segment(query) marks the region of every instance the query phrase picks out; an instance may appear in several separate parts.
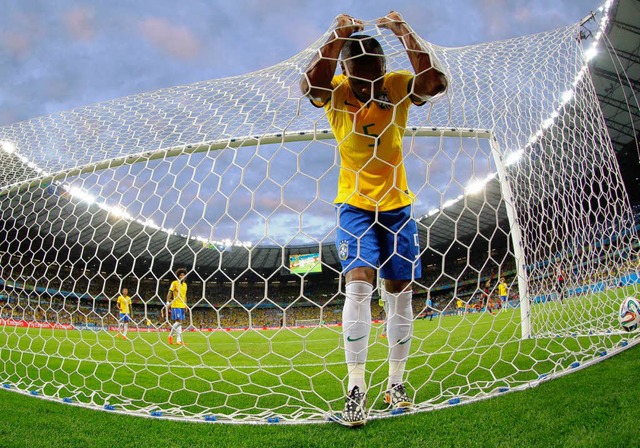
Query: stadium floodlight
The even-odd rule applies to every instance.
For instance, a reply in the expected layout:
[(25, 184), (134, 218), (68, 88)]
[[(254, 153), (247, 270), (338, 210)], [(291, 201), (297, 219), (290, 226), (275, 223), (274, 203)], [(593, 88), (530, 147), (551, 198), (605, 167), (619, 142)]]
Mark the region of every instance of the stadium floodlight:
[(103, 205), (103, 208), (109, 212), (112, 215), (117, 218), (122, 219), (132, 220), (133, 218), (123, 207), (119, 206), (113, 206)]
[(86, 191), (81, 188), (71, 185), (67, 185), (63, 187), (74, 197), (89, 204), (93, 204), (96, 203), (96, 199), (93, 195)]
[(571, 90), (566, 90), (568, 91), (564, 91), (561, 96), (561, 103), (564, 104), (570, 102), (573, 97), (573, 91)]
[(4, 151), (9, 154), (13, 154), (17, 151), (16, 150), (15, 144), (9, 141), (0, 141), (0, 146), (3, 150)]
[(448, 208), (456, 204), (457, 202), (457, 200), (455, 199), (451, 199), (446, 201), (442, 204), (442, 208)]
[(592, 60), (598, 54), (598, 50), (597, 45), (592, 45), (585, 53), (585, 58), (587, 62)]
[(523, 157), (524, 151), (520, 150), (519, 151), (515, 151), (509, 154), (506, 159), (505, 161), (505, 165), (508, 166), (515, 164)]
[(468, 194), (472, 195), (481, 192), (484, 188), (486, 184), (486, 180), (476, 180), (472, 182), (465, 188), (465, 193)]

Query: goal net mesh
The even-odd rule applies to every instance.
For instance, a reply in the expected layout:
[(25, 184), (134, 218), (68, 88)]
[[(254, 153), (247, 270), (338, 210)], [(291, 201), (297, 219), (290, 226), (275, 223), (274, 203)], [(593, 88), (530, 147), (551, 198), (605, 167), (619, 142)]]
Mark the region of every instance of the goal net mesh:
[[(340, 160), (323, 110), (314, 108), (300, 93), (299, 82), (309, 62), (330, 34), (330, 29), (309, 48), (278, 65), (249, 74), (144, 93), (0, 127), (0, 383), (4, 388), (85, 406), (137, 414), (226, 422), (319, 422), (343, 408), (346, 376), (340, 326), (345, 287), (335, 246), (335, 194)], [(578, 24), (535, 35), (459, 48), (443, 48), (425, 42), (451, 81), (445, 98), (411, 111), (404, 141), (404, 160), (411, 189), (416, 195), (413, 211), (418, 222), (423, 273), (413, 287), (414, 334), (405, 383), (418, 412), (527, 387), (591, 363), (638, 341), (638, 333), (623, 333), (616, 316), (623, 297), (638, 296), (638, 232), (590, 74)], [(372, 301), (373, 326), (367, 369), (370, 418), (392, 415), (381, 400), (386, 384), (388, 342), (383, 337), (385, 313), (375, 290)], [(169, 324), (160, 314), (176, 269), (187, 268), (187, 316), (183, 346), (167, 345)], [(382, 41), (390, 70), (411, 69), (405, 50), (395, 36), (368, 21), (364, 31)], [(114, 301), (126, 286), (133, 302), (127, 340), (118, 337), (119, 312)], [(507, 293), (498, 284), (503, 277)]]

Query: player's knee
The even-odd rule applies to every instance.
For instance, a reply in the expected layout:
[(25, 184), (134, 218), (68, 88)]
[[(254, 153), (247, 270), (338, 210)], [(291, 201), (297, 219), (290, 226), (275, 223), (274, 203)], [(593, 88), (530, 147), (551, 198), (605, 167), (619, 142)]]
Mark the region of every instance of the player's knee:
[(347, 283), (357, 281), (361, 281), (366, 282), (372, 285), (375, 277), (373, 268), (363, 267), (357, 267), (348, 271), (345, 276)]
[(410, 289), (410, 281), (404, 280), (391, 280), (385, 279), (384, 286), (386, 291), (393, 294), (397, 294), (411, 290)]

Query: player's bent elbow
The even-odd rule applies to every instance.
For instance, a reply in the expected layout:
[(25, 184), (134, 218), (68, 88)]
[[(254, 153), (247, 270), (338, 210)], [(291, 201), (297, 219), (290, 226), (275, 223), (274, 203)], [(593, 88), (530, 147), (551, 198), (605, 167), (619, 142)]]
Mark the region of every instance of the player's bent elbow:
[(445, 93), (448, 88), (448, 80), (446, 76), (442, 73), (439, 73), (437, 77), (437, 82), (435, 88), (437, 90), (435, 94), (434, 95)]
[(307, 98), (310, 94), (312, 89), (311, 89), (310, 85), (306, 76), (303, 76), (303, 77), (300, 82), (300, 89), (303, 96), (307, 96)]
[(448, 87), (448, 81), (445, 75), (439, 72), (436, 76), (423, 77), (416, 81), (414, 88), (414, 94), (426, 101), (433, 97), (444, 93)]
[(445, 75), (439, 72), (436, 76), (431, 77), (427, 83), (426, 82), (425, 90), (427, 90), (427, 95), (431, 97), (442, 94), (447, 91), (448, 85), (448, 81)]

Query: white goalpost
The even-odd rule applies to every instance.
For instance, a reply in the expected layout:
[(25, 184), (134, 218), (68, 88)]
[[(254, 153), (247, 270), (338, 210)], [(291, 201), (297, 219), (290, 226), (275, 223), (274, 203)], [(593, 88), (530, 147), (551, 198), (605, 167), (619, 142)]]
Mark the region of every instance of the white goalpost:
[[(310, 47), (280, 64), (249, 74), (144, 93), (0, 127), (0, 384), (3, 389), (106, 411), (165, 418), (228, 423), (307, 423), (339, 420), (346, 392), (342, 322), (345, 288), (336, 241), (335, 193), (340, 163), (336, 141), (324, 114), (299, 93), (299, 81), (306, 67), (330, 34), (331, 28)], [(371, 299), (372, 327), (366, 371), (369, 419), (433, 410), (529, 387), (595, 363), (640, 342), (639, 332), (624, 333), (618, 322), (619, 305), (628, 296), (640, 298), (638, 217), (631, 208), (590, 71), (591, 51), (605, 33), (610, 1), (590, 21), (530, 36), (458, 48), (443, 48), (425, 42), (451, 80), (445, 98), (410, 110), (403, 155), (418, 229), (422, 275), (413, 282), (413, 336), (405, 383), (414, 407), (391, 411), (382, 401), (386, 386), (389, 342), (385, 327), (386, 312), (377, 286)], [(382, 42), (389, 70), (411, 69), (404, 47), (391, 33), (367, 21), (364, 31)], [(179, 334), (167, 315), (167, 297), (180, 268), (186, 269), (186, 313)], [(126, 287), (131, 298), (130, 319), (126, 333), (117, 299)], [(582, 27), (595, 27), (592, 38), (583, 42)], [(175, 333), (184, 343), (170, 344)]]

